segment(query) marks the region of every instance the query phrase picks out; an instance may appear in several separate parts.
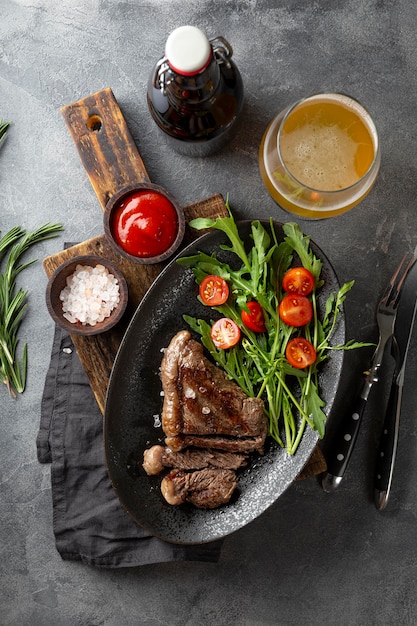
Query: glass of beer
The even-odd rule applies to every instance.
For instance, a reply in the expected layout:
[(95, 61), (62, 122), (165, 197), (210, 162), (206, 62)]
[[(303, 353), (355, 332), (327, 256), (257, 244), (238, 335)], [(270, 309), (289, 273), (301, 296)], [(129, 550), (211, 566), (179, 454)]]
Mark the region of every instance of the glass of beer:
[(323, 93), (306, 97), (278, 114), (268, 126), (263, 136), (259, 152), (259, 165), (262, 178), (272, 198), (286, 211), (308, 218), (325, 218), (344, 213), (354, 207), (369, 193), (375, 182), (380, 167), (380, 149), (378, 135), (374, 122), (364, 107), (356, 100), (343, 94)]

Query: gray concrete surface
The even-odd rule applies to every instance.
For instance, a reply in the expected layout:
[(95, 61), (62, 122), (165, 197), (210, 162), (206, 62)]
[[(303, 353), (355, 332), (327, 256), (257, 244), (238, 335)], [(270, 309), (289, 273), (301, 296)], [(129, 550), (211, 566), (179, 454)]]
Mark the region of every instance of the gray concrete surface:
[[(60, 107), (108, 86), (113, 89), (153, 181), (167, 187), (183, 204), (219, 191), (229, 196), (238, 217), (289, 219), (269, 197), (258, 176), (257, 151), (264, 128), (277, 111), (300, 96), (321, 90), (343, 91), (356, 97), (370, 110), (379, 128), (382, 146), (382, 165), (377, 184), (367, 199), (350, 213), (327, 221), (299, 220), (301, 227), (324, 249), (342, 281), (354, 279), (357, 285), (346, 307), (349, 336), (375, 341), (374, 305), (400, 256), (417, 244), (416, 191), (417, 8), (414, 0), (317, 0), (313, 2), (275, 0), (149, 0), (2, 0), (0, 8), (0, 115), (14, 123), (0, 155), (0, 230), (4, 232), (18, 223), (29, 230), (48, 220), (63, 221), (66, 241), (84, 240), (101, 232), (101, 211), (62, 119)], [(264, 515), (226, 540), (219, 564), (178, 563), (115, 571), (99, 570), (61, 560), (54, 547), (49, 467), (37, 463), (35, 446), (42, 391), (54, 329), (44, 303), (46, 280), (40, 261), (26, 272), (21, 285), (30, 288), (30, 304), (21, 337), (29, 342), (29, 374), (26, 392), (14, 401), (0, 388), (0, 623), (9, 626), (291, 625), (411, 625), (417, 623), (417, 429), (417, 335), (412, 340), (406, 381), (398, 460), (389, 510), (378, 514), (371, 499), (374, 455), (383, 409), (383, 388), (372, 397), (348, 473), (338, 493), (326, 496), (314, 478), (293, 486)], [(222, 35), (230, 41), (245, 84), (246, 98), (242, 129), (228, 148), (209, 160), (192, 160), (175, 155), (161, 143), (146, 106), (145, 91), (150, 68), (162, 52), (166, 36), (174, 27), (188, 23), (202, 27), (210, 36)], [(349, 353), (336, 404), (337, 411), (346, 412), (358, 386), (368, 355)], [(38, 246), (39, 259), (59, 249), (63, 239)]]

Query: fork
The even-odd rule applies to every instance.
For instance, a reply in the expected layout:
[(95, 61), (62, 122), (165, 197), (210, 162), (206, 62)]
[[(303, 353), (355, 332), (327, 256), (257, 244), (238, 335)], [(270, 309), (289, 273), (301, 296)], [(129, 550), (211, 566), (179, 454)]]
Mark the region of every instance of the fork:
[(350, 459), (357, 437), (364, 412), (371, 388), (379, 379), (379, 371), (382, 364), (386, 347), (393, 335), (398, 306), (402, 287), (406, 277), (415, 259), (413, 253), (406, 253), (390, 280), (388, 285), (377, 307), (376, 317), (379, 333), (379, 340), (372, 359), (370, 368), (366, 372), (361, 392), (357, 399), (352, 411), (346, 416), (335, 434), (334, 438), (331, 442), (329, 458), (326, 458), (327, 470), (322, 476), (322, 487), (325, 492), (330, 493), (336, 489), (342, 480)]

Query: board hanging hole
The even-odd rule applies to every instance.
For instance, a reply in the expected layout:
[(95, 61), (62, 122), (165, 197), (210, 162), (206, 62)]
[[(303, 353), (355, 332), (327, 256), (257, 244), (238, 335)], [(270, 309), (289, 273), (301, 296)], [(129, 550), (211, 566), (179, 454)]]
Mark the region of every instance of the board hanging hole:
[(87, 123), (87, 128), (91, 131), (96, 132), (100, 131), (100, 130), (102, 126), (102, 121), (100, 117), (96, 114), (93, 114), (88, 118)]

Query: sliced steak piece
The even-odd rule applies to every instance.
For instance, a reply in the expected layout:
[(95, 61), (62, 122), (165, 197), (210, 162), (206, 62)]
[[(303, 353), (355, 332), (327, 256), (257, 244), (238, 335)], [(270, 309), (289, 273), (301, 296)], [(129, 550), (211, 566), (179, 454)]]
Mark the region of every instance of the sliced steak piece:
[(243, 454), (236, 454), (229, 452), (223, 452), (207, 449), (208, 450), (188, 449), (183, 452), (175, 452), (160, 445), (155, 445), (144, 452), (144, 459), (143, 466), (148, 475), (155, 475), (161, 473), (165, 468), (170, 467), (186, 470), (196, 470), (210, 467), (222, 469), (237, 469), (247, 464), (247, 455)]
[(203, 354), (203, 346), (191, 338), (191, 334), (185, 330), (176, 334), (165, 351), (161, 366), (161, 377), (164, 394), (164, 401), (162, 413), (162, 428), (170, 443), (168, 444), (174, 451), (180, 448), (170, 445), (174, 437), (191, 435), (208, 436), (216, 435), (239, 438), (261, 438), (265, 441), (267, 426), (262, 399), (248, 397), (235, 382), (229, 380), (221, 369), (211, 363)]
[(192, 446), (199, 448), (218, 450), (240, 453), (249, 453), (255, 451), (262, 455), (264, 451), (265, 436), (261, 435), (257, 437), (249, 438), (235, 438), (224, 436), (218, 436), (178, 435), (178, 436), (165, 438), (165, 442), (168, 448), (176, 452), (178, 452)]
[(166, 501), (172, 505), (177, 505), (185, 503), (186, 501), (201, 509), (213, 509), (227, 503), (230, 499), (237, 485), (235, 471), (227, 469), (215, 469), (210, 468), (196, 471), (189, 473), (183, 470), (175, 469), (170, 472), (161, 482), (161, 491)]

